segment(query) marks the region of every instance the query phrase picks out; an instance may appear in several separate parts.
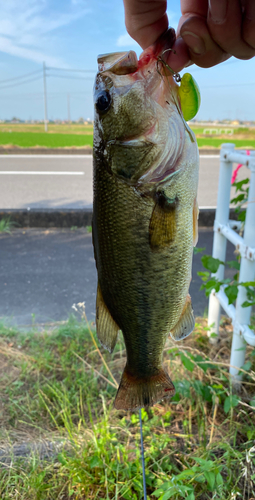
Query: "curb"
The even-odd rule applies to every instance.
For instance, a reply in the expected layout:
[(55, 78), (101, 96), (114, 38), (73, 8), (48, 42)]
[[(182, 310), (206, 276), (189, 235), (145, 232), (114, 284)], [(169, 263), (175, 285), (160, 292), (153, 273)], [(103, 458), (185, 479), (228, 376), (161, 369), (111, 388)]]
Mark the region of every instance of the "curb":
[[(79, 228), (93, 225), (92, 224), (92, 216), (93, 214), (92, 209), (64, 209), (60, 210), (44, 209), (40, 209), (26, 210), (22, 209), (18, 210), (14, 209), (8, 209), (4, 210), (0, 210), (0, 220), (5, 218), (10, 218), (18, 227), (23, 228), (70, 228), (75, 227)], [(199, 227), (213, 227), (214, 223), (216, 208), (200, 209), (198, 223)], [(230, 218), (233, 220), (237, 220), (237, 214), (234, 209), (230, 209)]]
[(0, 210), (0, 220), (4, 218), (10, 218), (12, 222), (14, 222), (17, 227), (40, 228), (54, 228), (52, 227), (60, 228), (83, 227), (90, 226), (92, 223), (92, 209), (79, 209), (75, 210), (69, 209), (56, 210), (48, 209), (35, 209), (31, 210), (23, 209), (8, 209), (4, 210)]
[(88, 155), (92, 155), (93, 151), (91, 147), (83, 148), (27, 148), (0, 148), (0, 155)]
[(36, 456), (40, 460), (49, 461), (56, 460), (59, 453), (64, 451), (70, 453), (72, 449), (71, 442), (59, 441), (42, 440), (37, 442), (24, 442), (10, 446), (6, 447), (0, 444), (0, 467), (10, 466), (9, 465), (16, 461), (33, 459)]
[[(60, 155), (93, 155), (93, 149), (89, 147), (85, 148), (25, 148), (0, 148), (0, 155)], [(211, 155), (220, 154), (220, 148), (203, 148), (198, 150), (201, 156), (206, 155)]]

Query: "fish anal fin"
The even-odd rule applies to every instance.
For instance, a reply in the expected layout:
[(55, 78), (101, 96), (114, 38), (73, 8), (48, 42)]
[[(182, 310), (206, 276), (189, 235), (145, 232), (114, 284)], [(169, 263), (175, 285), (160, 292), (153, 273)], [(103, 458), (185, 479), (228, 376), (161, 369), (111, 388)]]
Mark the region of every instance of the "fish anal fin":
[(96, 326), (97, 336), (102, 346), (110, 352), (112, 352), (115, 346), (119, 329), (118, 325), (116, 323), (112, 317), (104, 301), (101, 290), (100, 285), (98, 284), (96, 304)]
[(144, 377), (137, 377), (130, 375), (126, 366), (124, 370), (114, 404), (115, 408), (119, 410), (134, 410), (139, 408), (152, 406), (163, 399), (173, 396), (175, 392), (174, 386), (170, 378), (163, 368), (159, 369), (155, 375)]
[(168, 246), (174, 241), (176, 234), (176, 209), (178, 201), (178, 198), (169, 199), (165, 196), (164, 192), (160, 191), (161, 192), (156, 193), (156, 203), (154, 208), (152, 214), (149, 227), (149, 231), (150, 245), (153, 250), (163, 248)]
[(182, 313), (178, 322), (172, 330), (171, 330), (170, 335), (175, 341), (181, 340), (187, 337), (193, 330), (195, 325), (195, 321), (192, 306), (191, 299), (190, 295), (187, 295), (187, 297), (185, 305)]
[(195, 198), (193, 208), (193, 246), (195, 247), (197, 243), (198, 239), (198, 224), (199, 210), (198, 205), (197, 198)]

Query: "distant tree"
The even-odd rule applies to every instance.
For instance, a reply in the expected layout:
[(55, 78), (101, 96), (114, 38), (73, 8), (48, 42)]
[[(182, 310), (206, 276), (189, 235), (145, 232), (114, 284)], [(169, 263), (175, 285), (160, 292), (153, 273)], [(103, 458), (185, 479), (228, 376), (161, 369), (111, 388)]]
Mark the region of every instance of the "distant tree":
[(14, 117), (10, 120), (14, 123), (19, 123), (21, 120), (19, 118), (15, 117)]

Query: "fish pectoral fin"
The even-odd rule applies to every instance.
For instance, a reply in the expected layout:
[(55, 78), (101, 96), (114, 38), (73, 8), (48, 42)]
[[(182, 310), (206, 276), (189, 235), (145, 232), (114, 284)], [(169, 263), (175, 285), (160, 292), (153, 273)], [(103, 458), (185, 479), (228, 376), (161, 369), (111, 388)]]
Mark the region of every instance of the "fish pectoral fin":
[(182, 313), (180, 318), (178, 322), (172, 330), (171, 330), (170, 335), (175, 341), (181, 340), (187, 337), (193, 330), (195, 325), (195, 321), (192, 307), (191, 298), (189, 294), (187, 296), (185, 305)]
[(119, 410), (134, 410), (140, 408), (152, 406), (161, 400), (174, 395), (175, 393), (175, 388), (168, 374), (161, 367), (155, 375), (144, 377), (136, 377), (130, 374), (126, 366), (123, 373), (114, 404), (115, 408)]
[(178, 203), (178, 197), (172, 199), (168, 198), (163, 191), (156, 192), (156, 203), (154, 208), (152, 214), (149, 227), (149, 235), (150, 245), (153, 251), (154, 250), (166, 247), (170, 245), (174, 241), (176, 234), (176, 210)]
[(102, 346), (107, 349), (111, 354), (116, 344), (118, 332), (120, 329), (117, 324), (112, 317), (104, 301), (99, 283), (97, 290), (96, 309), (96, 326), (97, 336)]
[(198, 224), (199, 210), (198, 205), (197, 198), (195, 198), (193, 208), (193, 246), (195, 247), (197, 243), (198, 239)]

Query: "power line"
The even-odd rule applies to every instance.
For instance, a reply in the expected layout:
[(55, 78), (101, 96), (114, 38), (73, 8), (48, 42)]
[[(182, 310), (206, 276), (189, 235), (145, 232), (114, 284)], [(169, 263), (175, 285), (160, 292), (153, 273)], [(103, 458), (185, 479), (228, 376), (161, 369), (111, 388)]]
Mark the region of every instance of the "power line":
[(96, 73), (97, 72), (96, 68), (95, 70), (88, 70), (72, 69), (64, 68), (50, 67), (46, 67), (46, 70), (51, 70), (51, 69), (64, 71), (77, 72), (83, 72), (87, 73), (92, 72)]
[(9, 89), (9, 88), (17, 86), (28, 83), (41, 79), (41, 76), (34, 78), (28, 80), (13, 84), (10, 85), (0, 86), (0, 90), (7, 88)]
[(43, 62), (43, 74), (44, 92), (44, 116), (45, 132), (49, 131), (48, 130), (48, 128), (47, 121), (48, 123), (47, 114), (47, 98), (46, 81), (46, 69), (45, 62)]
[(1, 79), (0, 84), (5, 83), (7, 82), (16, 80), (25, 78), (32, 75), (37, 73), (41, 73), (41, 70), (37, 70), (32, 72), (31, 72), (20, 76), (4, 80), (2, 80)]
[[(191, 64), (189, 67), (183, 69), (182, 71), (185, 71), (189, 69), (190, 66), (192, 73), (194, 72), (207, 70), (209, 69), (213, 69), (216, 67), (212, 67), (206, 68)], [(239, 63), (245, 61), (240, 59), (234, 59), (236, 58), (232, 57), (230, 59), (225, 61), (221, 63), (221, 67), (223, 67), (233, 64)]]
[(255, 85), (255, 82), (252, 82), (248, 83), (244, 83), (228, 84), (212, 85), (206, 86), (200, 85), (201, 88), (215, 88), (226, 87), (230, 88), (231, 87), (248, 86)]
[[(0, 95), (0, 99), (27, 99), (25, 98), (34, 99), (42, 99), (43, 97), (43, 93), (23, 93), (25, 94), (9, 95)], [(53, 98), (66, 96), (68, 92), (73, 99), (74, 96), (79, 99), (79, 95), (83, 96), (89, 94), (89, 91), (79, 91), (73, 92), (64, 91), (60, 92), (47, 92), (47, 96), (50, 98)]]
[(94, 77), (77, 77), (61, 75), (54, 75), (48, 74), (47, 77), (63, 78), (67, 79), (84, 80), (94, 80)]

